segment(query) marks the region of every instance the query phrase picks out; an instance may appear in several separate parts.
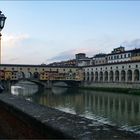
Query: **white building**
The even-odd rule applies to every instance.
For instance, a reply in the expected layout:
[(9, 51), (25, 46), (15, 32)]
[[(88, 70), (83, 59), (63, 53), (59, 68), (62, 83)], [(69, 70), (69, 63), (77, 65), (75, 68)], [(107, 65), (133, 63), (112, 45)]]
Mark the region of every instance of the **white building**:
[(93, 66), (84, 67), (83, 69), (84, 71), (84, 79), (87, 83), (88, 81), (91, 82), (95, 83), (100, 82), (124, 82), (122, 83), (128, 82), (132, 83), (133, 82), (140, 82), (140, 62), (123, 62), (125, 63), (120, 63), (108, 64)]
[(120, 62), (131, 61), (132, 50), (125, 51), (124, 47), (117, 47), (119, 48), (115, 48), (112, 52), (113, 53), (108, 54), (107, 57), (108, 63), (115, 63)]

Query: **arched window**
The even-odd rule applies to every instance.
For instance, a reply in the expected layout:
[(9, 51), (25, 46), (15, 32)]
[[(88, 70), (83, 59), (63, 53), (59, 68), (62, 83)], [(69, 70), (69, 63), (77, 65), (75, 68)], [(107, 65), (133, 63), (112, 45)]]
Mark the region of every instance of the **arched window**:
[(95, 80), (97, 83), (98, 79), (98, 72), (96, 70), (95, 75)]
[(39, 73), (38, 72), (34, 72), (34, 75), (33, 75), (35, 79), (39, 79)]
[(87, 72), (87, 81), (89, 81), (89, 72)]
[(18, 71), (18, 78), (20, 79), (24, 79), (25, 77), (25, 76), (24, 72), (20, 71), (19, 73)]
[(102, 83), (103, 79), (103, 72), (101, 70), (100, 75), (100, 80)]
[(126, 73), (123, 69), (121, 72), (121, 80), (123, 83), (126, 79)]
[(114, 78), (113, 73), (113, 71), (110, 71), (110, 75), (109, 73), (110, 78), (110, 82), (113, 82), (113, 76)]
[(105, 77), (105, 81), (108, 81), (108, 72), (106, 70), (104, 74)]
[(91, 81), (95, 80), (94, 79), (94, 74), (92, 70), (91, 75)]
[(134, 81), (139, 81), (139, 70), (137, 68), (134, 72)]
[(119, 71), (117, 69), (115, 72), (115, 81), (118, 82), (119, 80)]
[(32, 73), (31, 72), (27, 72), (25, 75), (25, 78), (27, 78), (31, 79), (32, 77)]
[(127, 77), (128, 81), (132, 81), (132, 72), (133, 71), (129, 70), (127, 72)]

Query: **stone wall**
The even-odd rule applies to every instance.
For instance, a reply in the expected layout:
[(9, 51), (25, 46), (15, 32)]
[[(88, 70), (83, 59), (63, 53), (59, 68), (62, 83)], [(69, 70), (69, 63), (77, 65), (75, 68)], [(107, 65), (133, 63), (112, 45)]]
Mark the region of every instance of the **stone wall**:
[(96, 87), (111, 88), (119, 88), (134, 89), (140, 89), (140, 84), (138, 83), (122, 83), (118, 82), (110, 83), (112, 82), (102, 83), (98, 83), (88, 82), (84, 82), (83, 86), (86, 87)]

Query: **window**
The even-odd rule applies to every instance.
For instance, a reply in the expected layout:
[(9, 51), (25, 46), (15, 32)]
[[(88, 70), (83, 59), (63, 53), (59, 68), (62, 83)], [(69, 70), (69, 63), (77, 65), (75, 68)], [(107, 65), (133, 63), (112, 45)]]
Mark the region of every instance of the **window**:
[(14, 68), (11, 69), (14, 70)]
[(129, 65), (129, 68), (131, 68), (131, 65)]
[(124, 66), (121, 67), (124, 68)]
[(121, 57), (122, 59), (122, 55), (121, 53)]
[(112, 69), (112, 67), (109, 68)]
[(126, 54), (124, 54), (124, 58), (126, 58)]
[(116, 69), (118, 69), (118, 66), (116, 66)]
[(128, 54), (128, 57), (132, 56), (130, 55), (132, 54)]
[(138, 68), (138, 65), (136, 65), (136, 68)]

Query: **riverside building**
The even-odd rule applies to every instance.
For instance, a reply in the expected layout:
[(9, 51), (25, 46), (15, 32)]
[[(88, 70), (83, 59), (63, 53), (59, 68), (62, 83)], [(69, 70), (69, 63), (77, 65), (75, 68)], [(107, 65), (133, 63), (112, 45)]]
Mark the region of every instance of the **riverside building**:
[[(104, 60), (106, 60), (105, 63), (94, 63), (94, 65), (90, 66), (83, 67), (84, 75), (84, 81), (86, 81), (88, 83), (140, 83), (140, 49), (136, 49), (130, 50), (125, 51), (125, 48), (121, 46), (122, 47), (116, 48), (109, 54), (104, 55)], [(101, 61), (100, 57), (97, 61)], [(106, 58), (108, 59), (105, 59)]]

